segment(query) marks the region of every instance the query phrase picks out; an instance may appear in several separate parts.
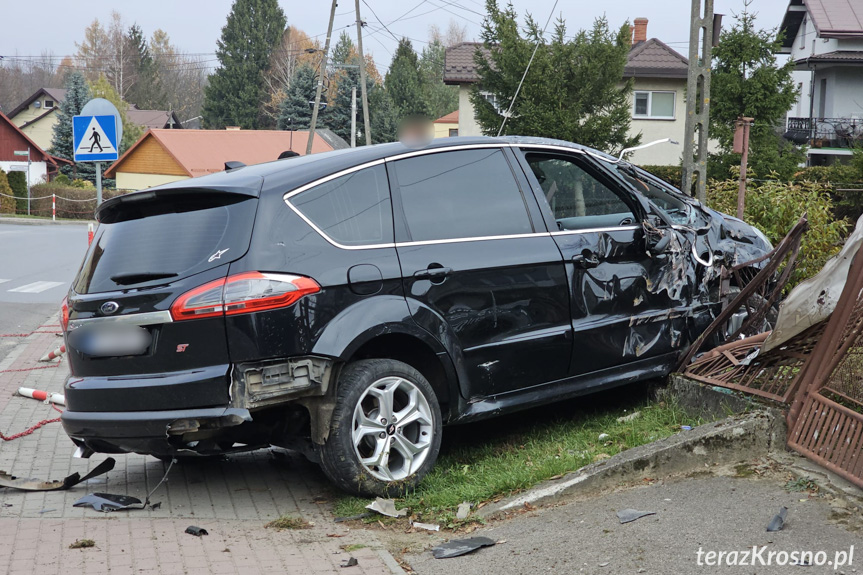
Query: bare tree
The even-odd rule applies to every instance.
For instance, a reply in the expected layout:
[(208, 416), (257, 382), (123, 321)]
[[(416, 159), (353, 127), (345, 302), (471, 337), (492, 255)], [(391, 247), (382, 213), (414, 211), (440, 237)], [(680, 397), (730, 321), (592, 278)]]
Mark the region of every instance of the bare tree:
[(27, 98), (41, 88), (61, 87), (63, 83), (60, 69), (57, 64), (57, 58), (49, 52), (44, 52), (38, 57), (34, 57), (14, 55), (7, 56), (0, 61), (0, 110), (7, 114)]
[(263, 106), (263, 114), (275, 122), (278, 118), (280, 105), (290, 90), (291, 79), (296, 68), (303, 63), (308, 63), (314, 66), (318, 60), (318, 55), (314, 52), (320, 49), (320, 42), (311, 40), (305, 32), (293, 26), (288, 26), (285, 30), (279, 47), (272, 52), (269, 70), (264, 74), (265, 87), (267, 91), (268, 97)]

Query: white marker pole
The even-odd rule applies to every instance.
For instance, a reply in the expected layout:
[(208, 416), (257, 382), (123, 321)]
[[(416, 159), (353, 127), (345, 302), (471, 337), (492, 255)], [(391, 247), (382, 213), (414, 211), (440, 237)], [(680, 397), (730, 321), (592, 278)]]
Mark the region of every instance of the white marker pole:
[(97, 208), (102, 202), (102, 192), (101, 169), (101, 162), (95, 162), (96, 168), (96, 176), (97, 198)]

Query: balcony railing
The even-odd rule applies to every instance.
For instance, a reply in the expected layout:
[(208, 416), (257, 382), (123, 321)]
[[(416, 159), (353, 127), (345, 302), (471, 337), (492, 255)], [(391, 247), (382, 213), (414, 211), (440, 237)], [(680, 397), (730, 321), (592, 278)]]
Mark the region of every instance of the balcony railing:
[(785, 138), (798, 144), (806, 144), (814, 148), (849, 148), (863, 146), (863, 118), (800, 118), (788, 117)]

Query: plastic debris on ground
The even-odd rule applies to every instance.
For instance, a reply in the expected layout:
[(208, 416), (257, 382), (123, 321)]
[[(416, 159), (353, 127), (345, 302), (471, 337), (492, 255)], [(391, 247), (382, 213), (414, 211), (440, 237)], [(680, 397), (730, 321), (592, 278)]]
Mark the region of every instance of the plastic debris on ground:
[(598, 436), (598, 440), (601, 441), (605, 440), (610, 438), (610, 435), (606, 433), (602, 433)]
[(688, 425), (682, 425), (681, 424), (680, 429), (684, 431), (688, 431), (692, 430), (692, 427)]
[(144, 505), (141, 500), (131, 496), (101, 493), (93, 493), (85, 496), (74, 503), (72, 507), (91, 507), (97, 511), (104, 512), (108, 512), (122, 510), (132, 510), (143, 509)]
[(621, 524), (631, 522), (646, 516), (655, 515), (657, 512), (649, 511), (640, 511), (633, 509), (625, 509), (617, 512), (617, 515), (619, 519)]
[(641, 415), (640, 411), (636, 411), (628, 415), (617, 418), (616, 422), (621, 423), (628, 422), (632, 421), (636, 419)]
[(407, 508), (397, 509), (396, 510), (394, 500), (377, 497), (374, 502), (366, 506), (366, 508), (386, 516), (393, 517), (403, 517), (407, 515)]
[(185, 533), (199, 537), (203, 536), (208, 534), (207, 530), (198, 526), (190, 525), (185, 529)]
[(496, 541), (487, 537), (472, 537), (472, 538), (461, 540), (452, 540), (446, 543), (433, 548), (432, 550), (433, 556), (437, 559), (449, 558), (464, 555), (475, 551), (481, 548), (495, 545)]
[(358, 565), (358, 561), (355, 557), (351, 557), (348, 559), (343, 561), (340, 567), (344, 568), (356, 566)]
[(107, 458), (86, 475), (82, 477), (76, 472), (67, 477), (62, 480), (44, 481), (40, 479), (30, 478), (21, 478), (11, 475), (4, 471), (0, 471), (0, 487), (16, 489), (27, 491), (53, 491), (70, 489), (72, 487), (99, 475), (106, 473), (114, 468), (115, 462), (114, 458)]
[(787, 507), (782, 506), (779, 511), (772, 519), (768, 525), (766, 529), (767, 532), (774, 532), (782, 530), (784, 526), (787, 513)]
[(469, 515), (472, 507), (472, 504), (468, 502), (462, 502), (458, 507), (456, 516), (458, 520), (462, 520), (466, 519)]
[(412, 527), (413, 527), (430, 531), (440, 531), (440, 525), (434, 524), (430, 524), (418, 522), (411, 522)]

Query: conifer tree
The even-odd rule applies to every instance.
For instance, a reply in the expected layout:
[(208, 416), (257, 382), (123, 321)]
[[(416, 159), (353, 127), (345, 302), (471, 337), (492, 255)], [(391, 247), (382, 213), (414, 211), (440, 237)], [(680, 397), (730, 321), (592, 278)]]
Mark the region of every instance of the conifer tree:
[(205, 127), (218, 129), (230, 125), (239, 126), (246, 129), (258, 129), (262, 122), (262, 109), (266, 96), (264, 74), (269, 69), (272, 51), (280, 44), (286, 23), (286, 18), (277, 0), (235, 0), (217, 44), (216, 54), (221, 66), (210, 77), (206, 88), (202, 114)]

